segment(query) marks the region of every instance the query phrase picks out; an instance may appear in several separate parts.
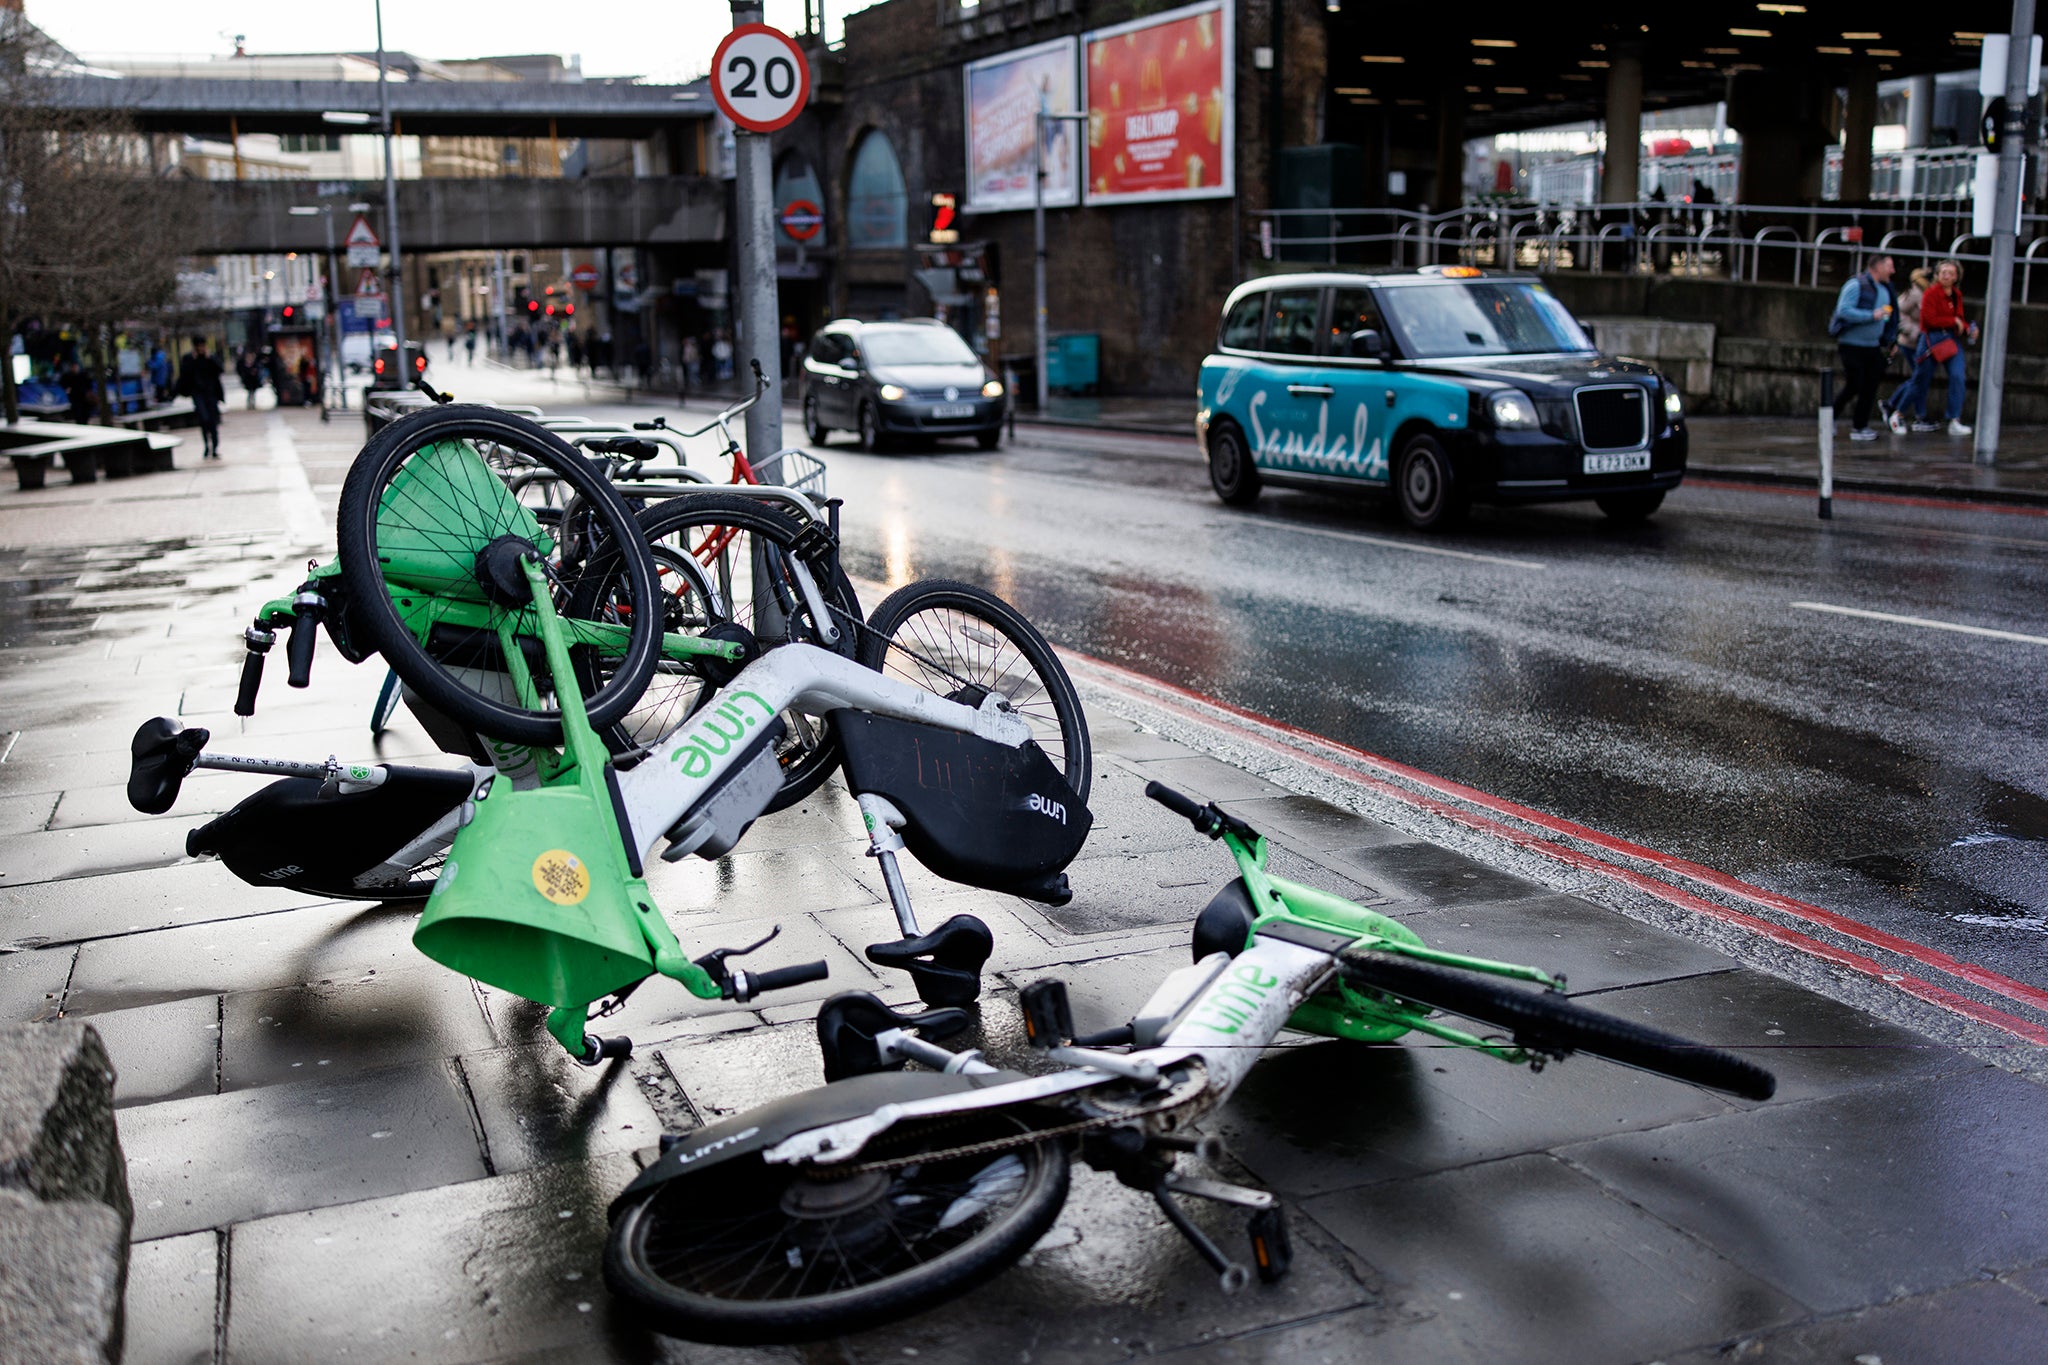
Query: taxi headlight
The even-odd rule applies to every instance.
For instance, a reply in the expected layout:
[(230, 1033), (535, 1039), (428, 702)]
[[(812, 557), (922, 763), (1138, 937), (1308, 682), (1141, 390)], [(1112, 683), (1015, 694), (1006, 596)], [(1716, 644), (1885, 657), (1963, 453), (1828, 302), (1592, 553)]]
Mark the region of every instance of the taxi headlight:
[(893, 402), (900, 401), (906, 397), (906, 391), (901, 387), (891, 384), (883, 384), (879, 390), (879, 395), (883, 400)]
[(1002, 397), (1005, 391), (1001, 381), (992, 379), (984, 384), (981, 391), (984, 398), (993, 399)]
[(1490, 410), (1495, 426), (1505, 429), (1536, 428), (1540, 423), (1532, 400), (1519, 391), (1510, 390), (1490, 395)]
[(1666, 389), (1664, 393), (1663, 406), (1668, 418), (1675, 419), (1683, 416), (1683, 402), (1680, 392), (1675, 389)]

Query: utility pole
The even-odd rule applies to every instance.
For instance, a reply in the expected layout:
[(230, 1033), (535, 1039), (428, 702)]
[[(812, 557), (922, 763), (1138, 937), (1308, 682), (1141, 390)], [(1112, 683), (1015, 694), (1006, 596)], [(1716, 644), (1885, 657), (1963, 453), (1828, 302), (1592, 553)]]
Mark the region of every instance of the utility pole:
[[(770, 134), (736, 128), (735, 187), (739, 282), (736, 311), (740, 345), (735, 374), (744, 383), (751, 377), (745, 358), (757, 360), (770, 381), (759, 402), (744, 414), (748, 456), (759, 461), (781, 448), (783, 419)], [(734, 28), (764, 22), (762, 0), (730, 0)]]
[[(375, 0), (379, 100), (383, 142), (383, 152), (386, 192), (386, 226), (391, 262), (388, 291), (398, 363), (403, 370), (407, 365), (399, 220), (395, 170), (393, 160), (393, 127), (388, 90), (387, 67), (381, 19), (381, 0)], [(409, 388), (412, 376), (408, 375), (400, 382)]]
[(1985, 305), (1984, 349), (1980, 367), (1978, 412), (1974, 436), (1975, 459), (1979, 465), (1994, 466), (1999, 442), (2011, 309), (2012, 282), (2028, 119), (2028, 89), (2033, 75), (2032, 42), (2035, 23), (2035, 0), (2013, 0), (2004, 89), (2004, 121), (2000, 131), (1997, 185), (1992, 225), (1992, 258)]
[(1047, 130), (1055, 122), (1086, 122), (1086, 115), (1073, 113), (1055, 114), (1048, 109), (1049, 94), (1041, 89), (1034, 128), (1033, 184), (1034, 188), (1034, 275), (1035, 395), (1037, 409), (1042, 416), (1049, 402), (1048, 361), (1048, 316), (1046, 274), (1047, 250), (1045, 226), (1044, 183), (1045, 174), (1044, 153)]

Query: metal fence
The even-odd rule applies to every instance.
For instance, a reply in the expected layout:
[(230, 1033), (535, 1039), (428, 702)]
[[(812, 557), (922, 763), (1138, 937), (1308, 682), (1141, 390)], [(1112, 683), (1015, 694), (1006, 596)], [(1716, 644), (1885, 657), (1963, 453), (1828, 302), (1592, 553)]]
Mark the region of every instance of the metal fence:
[[(1973, 235), (1969, 205), (1913, 203), (1861, 208), (1644, 202), (1471, 206), (1436, 214), (1393, 208), (1333, 208), (1270, 210), (1255, 216), (1264, 257), (1289, 264), (1387, 264), (1403, 267), (1456, 264), (1547, 273), (1639, 274), (1757, 281), (1767, 277), (1818, 286), (1847, 278), (1865, 252), (1887, 250), (1906, 268), (1952, 258), (1972, 267), (1974, 291), (1990, 263), (1988, 238)], [(2020, 226), (2014, 297), (2029, 303), (2034, 268), (2048, 269), (2048, 215), (2027, 214)]]

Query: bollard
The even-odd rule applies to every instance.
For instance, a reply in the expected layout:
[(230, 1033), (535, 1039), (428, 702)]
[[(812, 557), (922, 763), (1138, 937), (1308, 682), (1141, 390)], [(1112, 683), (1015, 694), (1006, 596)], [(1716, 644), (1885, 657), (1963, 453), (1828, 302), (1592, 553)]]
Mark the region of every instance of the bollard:
[(1831, 367), (1820, 370), (1821, 402), (1818, 414), (1819, 426), (1819, 458), (1820, 466), (1818, 515), (1822, 520), (1831, 519), (1833, 446), (1835, 417), (1833, 406), (1834, 375)]

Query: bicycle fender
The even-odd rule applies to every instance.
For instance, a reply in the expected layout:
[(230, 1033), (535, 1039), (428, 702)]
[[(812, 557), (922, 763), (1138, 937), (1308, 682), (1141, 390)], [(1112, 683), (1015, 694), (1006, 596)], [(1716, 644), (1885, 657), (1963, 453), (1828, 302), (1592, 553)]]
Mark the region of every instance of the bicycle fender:
[(856, 1076), (781, 1099), (687, 1134), (622, 1190), (610, 1207), (608, 1217), (614, 1221), (626, 1207), (657, 1186), (766, 1150), (803, 1131), (858, 1117), (887, 1104), (943, 1096), (1024, 1079), (1018, 1072), (1001, 1071), (979, 1075), (950, 1075), (928, 1072), (889, 1072)]

